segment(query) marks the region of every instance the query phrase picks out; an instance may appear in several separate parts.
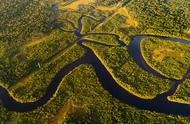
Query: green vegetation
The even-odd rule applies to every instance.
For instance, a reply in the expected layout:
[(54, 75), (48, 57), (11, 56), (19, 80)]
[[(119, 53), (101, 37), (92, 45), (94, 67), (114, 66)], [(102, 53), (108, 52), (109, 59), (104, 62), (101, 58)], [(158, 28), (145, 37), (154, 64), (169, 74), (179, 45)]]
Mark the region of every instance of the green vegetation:
[(158, 77), (155, 77), (143, 70), (139, 67), (134, 62), (130, 56), (127, 49), (126, 48), (116, 47), (111, 48), (105, 47), (99, 45), (87, 44), (90, 48), (94, 50), (98, 57), (104, 64), (117, 80), (118, 83), (124, 87), (129, 91), (138, 96), (144, 98), (153, 98), (158, 94), (162, 93), (170, 89), (170, 85), (169, 81), (157, 78)]
[(189, 7), (188, 0), (170, 0), (167, 2), (162, 1), (164, 0), (156, 0), (158, 1), (152, 0), (143, 0), (145, 1), (139, 0), (134, 0), (129, 3), (131, 5), (127, 5), (129, 6), (130, 13), (135, 16), (135, 18), (139, 23), (140, 25), (133, 30), (136, 32), (150, 34), (154, 34), (154, 35), (158, 34), (166, 36), (182, 36), (184, 35), (183, 32), (190, 27), (190, 22), (189, 17), (190, 19), (189, 12)]
[(96, 26), (96, 25), (98, 21), (99, 20), (94, 20), (93, 18), (86, 16), (88, 17), (84, 17), (82, 20), (82, 23), (83, 25), (81, 33), (84, 34), (88, 32), (92, 32), (91, 31), (94, 26)]
[(189, 99), (190, 94), (189, 90), (190, 86), (190, 79), (185, 80), (182, 84), (180, 84), (178, 88), (174, 94), (174, 95), (168, 97), (169, 100), (171, 101), (175, 101), (176, 102), (189, 104), (190, 102), (190, 97)]
[(106, 33), (104, 32), (109, 33), (117, 33), (119, 29), (119, 26), (123, 23), (125, 23), (125, 18), (122, 16), (118, 14), (114, 15), (110, 16), (112, 17), (108, 17), (107, 21), (101, 25), (97, 27), (95, 31), (93, 32), (101, 32)]
[(17, 45), (17, 46), (30, 37), (36, 35), (40, 33), (46, 33), (50, 31), (53, 27), (52, 23), (54, 18), (53, 14), (51, 11), (47, 11), (47, 7), (49, 7), (50, 6), (48, 2), (41, 1), (21, 0), (23, 1), (15, 0), (8, 0), (1, 3), (0, 12), (0, 25), (1, 29), (0, 30), (0, 41), (7, 41), (11, 42), (11, 45)]
[[(6, 0), (1, 1), (0, 14), (0, 85), (6, 88), (10, 95), (19, 102), (33, 102), (40, 99), (44, 94), (55, 75), (67, 65), (84, 56), (87, 52), (75, 43), (79, 40), (85, 39), (109, 45), (113, 45), (115, 47), (107, 47), (100, 45), (88, 43), (83, 44), (93, 50), (96, 55), (120, 86), (124, 88), (131, 93), (142, 98), (153, 98), (157, 95), (170, 90), (170, 81), (158, 78), (140, 68), (132, 59), (128, 51), (128, 45), (136, 34), (149, 34), (176, 37), (184, 39), (190, 38), (189, 32), (190, 28), (190, 8), (188, 0), (169, 0), (167, 3), (162, 0), (100, 0), (96, 1), (82, 0), (58, 0), (54, 1), (50, 0)], [(106, 90), (101, 85), (92, 66), (87, 64), (83, 64), (70, 71), (62, 80), (53, 96), (47, 103), (32, 111), (23, 113), (9, 111), (0, 105), (0, 123), (16, 123), (21, 124), (25, 123), (38, 124), (81, 123), (103, 123), (107, 124), (124, 123), (134, 123), (138, 124), (147, 123), (175, 123), (188, 124), (190, 121), (189, 117), (169, 115), (154, 112), (145, 110), (140, 110), (123, 103), (115, 98)], [(159, 72), (169, 77), (179, 79), (183, 76), (190, 64), (189, 57), (189, 45), (180, 44), (151, 37), (142, 41), (141, 47), (144, 57), (149, 64)], [(189, 78), (182, 83), (173, 96), (168, 97), (168, 100), (189, 103)], [(82, 20), (82, 29), (81, 34), (87, 34), (82, 37), (77, 37), (75, 32), (79, 27), (78, 20), (82, 15), (86, 15)], [(118, 35), (122, 41), (126, 44), (126, 47), (120, 47), (113, 34)], [(98, 24), (95, 30), (91, 28)], [(103, 17), (106, 20), (102, 21)]]
[(149, 65), (159, 72), (166, 76), (167, 77), (178, 79), (182, 79), (185, 74), (190, 66), (190, 45), (186, 44), (178, 43), (180, 42), (175, 42), (164, 40), (157, 38), (150, 37), (145, 39), (141, 42), (141, 49), (143, 56)]
[[(76, 12), (71, 12), (67, 10), (64, 10), (63, 12), (60, 10), (58, 10), (62, 12), (58, 13), (57, 17), (61, 23), (64, 18), (64, 20), (68, 20), (73, 23), (76, 28), (78, 28), (78, 20), (81, 15), (80, 13)], [(67, 22), (68, 23), (62, 23), (64, 25), (62, 26), (65, 30), (65, 27), (67, 27), (69, 27), (67, 26), (71, 24)], [(66, 17), (68, 18), (65, 18)], [(67, 29), (69, 28), (66, 28)]]
[[(55, 30), (49, 34), (45, 38), (41, 38), (41, 41), (37, 44), (32, 45), (32, 43), (36, 41), (34, 40), (30, 41), (25, 45), (21, 46), (18, 48), (7, 50), (5, 54), (1, 58), (4, 60), (0, 62), (0, 79), (5, 83), (6, 87), (9, 87), (13, 85), (17, 82), (21, 80), (26, 76), (34, 71), (39, 68), (39, 65), (41, 65), (45, 64), (52, 58), (57, 54), (73, 44), (76, 37), (74, 37), (72, 33), (67, 33), (56, 30)], [(5, 47), (9, 48), (8, 46)]]
[(110, 35), (105, 35), (107, 34), (102, 35), (98, 34), (100, 35), (96, 34), (91, 34), (93, 35), (88, 35), (83, 38), (89, 40), (90, 40), (98, 42), (109, 45), (118, 45), (119, 47), (119, 45), (114, 36)]
[(9, 89), (12, 95), (19, 101), (25, 102), (30, 101), (35, 101), (39, 99), (45, 92), (47, 88), (47, 87), (51, 82), (56, 73), (69, 63), (70, 63), (83, 56), (85, 52), (81, 47), (75, 45), (70, 48), (67, 50), (63, 52), (65, 53), (60, 54), (58, 58), (53, 58), (55, 59), (51, 61), (44, 65), (41, 65), (40, 69), (32, 73), (23, 79), (19, 82), (18, 82)]
[(62, 108), (67, 103), (69, 99), (73, 99), (73, 104), (80, 106), (86, 105), (85, 110), (84, 108), (78, 109), (78, 111), (70, 109), (70, 111), (64, 121), (64, 117), (60, 118), (63, 122), (68, 123), (188, 123), (188, 118), (177, 116), (173, 116), (161, 114), (156, 113), (142, 110), (138, 110), (134, 108), (122, 103), (111, 96), (107, 91), (103, 89), (98, 80), (94, 72), (92, 67), (88, 65), (82, 65), (77, 68), (73, 70), (73, 72), (69, 74), (65, 77), (60, 85), (55, 97), (51, 99), (48, 103), (41, 107), (31, 112), (25, 113), (7, 112), (4, 108), (0, 107), (1, 114), (0, 115), (0, 119), (2, 123), (19, 123), (17, 124), (29, 123), (33, 124), (40, 123), (54, 123), (57, 118), (57, 113), (58, 115)]

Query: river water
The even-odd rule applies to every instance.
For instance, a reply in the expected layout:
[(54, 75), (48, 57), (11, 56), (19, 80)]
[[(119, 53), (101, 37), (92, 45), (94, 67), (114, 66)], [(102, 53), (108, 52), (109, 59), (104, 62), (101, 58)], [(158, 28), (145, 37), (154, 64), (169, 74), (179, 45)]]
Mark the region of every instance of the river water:
[[(179, 80), (168, 78), (160, 74), (150, 67), (143, 58), (140, 48), (140, 42), (145, 38), (150, 36), (134, 36), (129, 46), (129, 52), (136, 64), (146, 71), (160, 78), (171, 80), (172, 84), (171, 89), (165, 93), (159, 94), (153, 99), (144, 99), (134, 95), (129, 92), (120, 86), (114, 79), (109, 72), (101, 62), (92, 50), (86, 46), (81, 43), (85, 42), (89, 42), (95, 44), (100, 44), (100, 45), (112, 47), (112, 45), (107, 45), (93, 41), (86, 40), (82, 40), (82, 37), (88, 35), (87, 34), (83, 35), (79, 32), (81, 32), (82, 24), (81, 19), (82, 21), (82, 15), (78, 22), (80, 28), (75, 33), (78, 38), (77, 44), (86, 50), (87, 54), (81, 58), (67, 65), (60, 70), (56, 75), (48, 87), (45, 94), (38, 100), (34, 102), (22, 103), (18, 102), (14, 99), (12, 97), (6, 89), (0, 86), (0, 98), (5, 108), (10, 111), (22, 112), (26, 112), (31, 111), (45, 104), (52, 98), (56, 91), (61, 81), (64, 77), (66, 75), (75, 68), (82, 64), (91, 64), (93, 67), (100, 82), (104, 89), (108, 91), (112, 96), (118, 99), (122, 102), (139, 109), (148, 110), (168, 114), (190, 116), (190, 104), (185, 104), (173, 102), (167, 100), (167, 96), (172, 95), (175, 91), (180, 83), (181, 83), (190, 75), (190, 71), (188, 70), (183, 79)], [(178, 42), (188, 44), (190, 44), (189, 42), (181, 39), (164, 37), (153, 36), (165, 40), (169, 40), (173, 42)], [(106, 35), (110, 35), (114, 36), (120, 46), (127, 47), (123, 41), (119, 40), (119, 36), (112, 34), (105, 33)], [(94, 34), (88, 34), (92, 35)]]

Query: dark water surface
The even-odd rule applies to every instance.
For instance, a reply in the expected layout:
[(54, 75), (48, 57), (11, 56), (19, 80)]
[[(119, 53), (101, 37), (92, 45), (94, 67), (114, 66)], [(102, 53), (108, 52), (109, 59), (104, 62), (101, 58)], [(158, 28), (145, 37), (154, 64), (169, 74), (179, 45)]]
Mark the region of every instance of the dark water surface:
[[(127, 47), (124, 42), (120, 40), (118, 36), (114, 34), (102, 33), (87, 34), (81, 35), (82, 21), (81, 23), (82, 17), (78, 19), (79, 29), (75, 33), (78, 37), (77, 44), (86, 50), (87, 54), (81, 58), (67, 65), (60, 70), (56, 75), (48, 87), (45, 94), (40, 99), (35, 102), (22, 103), (18, 102), (12, 98), (6, 89), (0, 86), (0, 98), (5, 108), (10, 111), (23, 112), (31, 111), (45, 104), (52, 98), (58, 87), (61, 81), (64, 77), (66, 75), (75, 68), (82, 64), (91, 64), (93, 67), (100, 82), (104, 89), (108, 91), (112, 96), (118, 99), (122, 102), (139, 109), (148, 110), (168, 114), (190, 116), (190, 105), (168, 101), (166, 97), (173, 94), (176, 90), (179, 84), (183, 82), (187, 78), (188, 78), (190, 74), (190, 70), (188, 70), (183, 79), (179, 80), (171, 79), (173, 78), (168, 78), (160, 74), (149, 66), (148, 65), (143, 58), (140, 49), (140, 42), (145, 38), (150, 36), (135, 36), (131, 42), (129, 46), (129, 52), (136, 64), (146, 71), (160, 78), (171, 80), (172, 84), (173, 84), (170, 90), (165, 93), (157, 95), (154, 99), (143, 99), (130, 93), (120, 86), (118, 84), (111, 75), (92, 50), (86, 46), (81, 43), (88, 42), (105, 46), (109, 47), (113, 47), (112, 45), (108, 45), (88, 40), (81, 40), (83, 36), (99, 34), (104, 35), (110, 35), (114, 36), (120, 46)], [(153, 36), (165, 40), (169, 40), (173, 42), (178, 42), (188, 44), (190, 44), (190, 42), (184, 40), (172, 38)], [(105, 17), (101, 23), (106, 20)]]

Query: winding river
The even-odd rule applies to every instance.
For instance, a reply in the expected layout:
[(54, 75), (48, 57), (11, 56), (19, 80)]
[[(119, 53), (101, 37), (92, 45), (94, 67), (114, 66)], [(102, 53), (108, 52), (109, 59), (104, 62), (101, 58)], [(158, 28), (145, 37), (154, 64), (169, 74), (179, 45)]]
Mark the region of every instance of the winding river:
[[(121, 41), (119, 36), (114, 34), (104, 33), (99, 33), (81, 34), (82, 24), (81, 20), (84, 16), (83, 15), (78, 19), (79, 29), (75, 33), (78, 38), (76, 43), (80, 46), (87, 51), (86, 55), (79, 59), (67, 65), (60, 70), (53, 79), (46, 91), (44, 95), (38, 100), (34, 102), (21, 103), (16, 101), (15, 99), (11, 97), (8, 91), (4, 88), (0, 86), (0, 98), (5, 108), (10, 111), (22, 112), (26, 112), (31, 111), (45, 104), (52, 98), (56, 91), (61, 81), (64, 77), (66, 75), (75, 68), (82, 64), (90, 64), (92, 65), (101, 84), (103, 88), (109, 92), (112, 96), (129, 105), (135, 107), (139, 109), (148, 110), (168, 114), (190, 116), (190, 105), (173, 102), (167, 100), (167, 96), (171, 95), (175, 92), (178, 85), (184, 81), (190, 74), (190, 70), (188, 70), (183, 79), (179, 80), (168, 78), (160, 74), (149, 66), (148, 65), (143, 58), (140, 49), (140, 42), (145, 38), (150, 36), (134, 36), (129, 46), (129, 52), (134, 61), (138, 65), (146, 71), (160, 78), (171, 80), (173, 85), (170, 90), (162, 94), (157, 95), (154, 99), (143, 99), (132, 94), (120, 86), (118, 84), (111, 75), (109, 71), (105, 67), (91, 49), (83, 44), (85, 42), (94, 43), (92, 44), (97, 44), (109, 47), (115, 47), (112, 45), (107, 45), (105, 44), (83, 39), (82, 40), (83, 36), (99, 34), (100, 35), (110, 35), (114, 36), (119, 45), (120, 46), (127, 47), (123, 41)], [(155, 37), (166, 40), (169, 40), (173, 42), (178, 42), (188, 44), (190, 44), (190, 42), (184, 40), (173, 38), (154, 36)], [(102, 23), (107, 19), (103, 18), (100, 23)]]

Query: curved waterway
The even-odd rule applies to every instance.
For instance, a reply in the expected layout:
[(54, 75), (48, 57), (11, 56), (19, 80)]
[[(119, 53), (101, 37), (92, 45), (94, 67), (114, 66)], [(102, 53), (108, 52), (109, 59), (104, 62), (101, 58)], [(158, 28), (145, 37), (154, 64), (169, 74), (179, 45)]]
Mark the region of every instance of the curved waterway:
[[(120, 46), (127, 47), (124, 42), (120, 40), (118, 35), (105, 33), (94, 33), (81, 35), (82, 21), (82, 15), (78, 22), (80, 28), (75, 33), (78, 37), (77, 41), (76, 43), (80, 46), (87, 51), (86, 55), (79, 59), (67, 65), (60, 70), (53, 79), (46, 91), (44, 95), (38, 100), (34, 102), (21, 103), (16, 101), (15, 99), (11, 97), (8, 91), (4, 88), (0, 86), (0, 98), (5, 108), (10, 111), (23, 112), (31, 111), (45, 104), (52, 98), (65, 75), (66, 75), (81, 64), (90, 64), (92, 65), (99, 80), (103, 88), (109, 92), (112, 96), (118, 99), (122, 102), (139, 109), (148, 110), (168, 114), (190, 116), (190, 105), (173, 102), (167, 100), (167, 96), (172, 95), (175, 91), (178, 85), (186, 79), (190, 74), (188, 70), (183, 79), (179, 80), (172, 79), (165, 77), (157, 72), (148, 65), (143, 58), (140, 49), (140, 41), (149, 36), (135, 36), (131, 42), (129, 46), (129, 52), (134, 61), (142, 68), (146, 71), (160, 78), (171, 80), (173, 84), (171, 88), (168, 92), (161, 94), (157, 95), (154, 99), (143, 99), (139, 97), (132, 94), (120, 86), (114, 79), (109, 72), (91, 49), (84, 45), (83, 46), (83, 42), (88, 42), (105, 46), (110, 47), (115, 47), (112, 45), (107, 45), (102, 43), (94, 42), (96, 41), (84, 40), (82, 38), (83, 36), (99, 34), (100, 35), (113, 35)], [(179, 42), (187, 44), (190, 44), (189, 42), (184, 40), (173, 38), (162, 37), (154, 36), (165, 40), (169, 40), (175, 42)]]
[(160, 78), (167, 79), (173, 81), (181, 81), (182, 79), (181, 80), (177, 80), (173, 78), (169, 78), (161, 74), (148, 65), (148, 63), (144, 60), (141, 49), (141, 42), (142, 40), (147, 38), (149, 37), (153, 37), (163, 40), (167, 40), (171, 42), (178, 42), (184, 44), (190, 44), (190, 42), (185, 40), (174, 38), (166, 37), (162, 36), (146, 35), (137, 35), (139, 36), (135, 36), (129, 46), (129, 52), (133, 59), (136, 63), (138, 65), (142, 68), (148, 72), (153, 74), (153, 75), (158, 77)]

